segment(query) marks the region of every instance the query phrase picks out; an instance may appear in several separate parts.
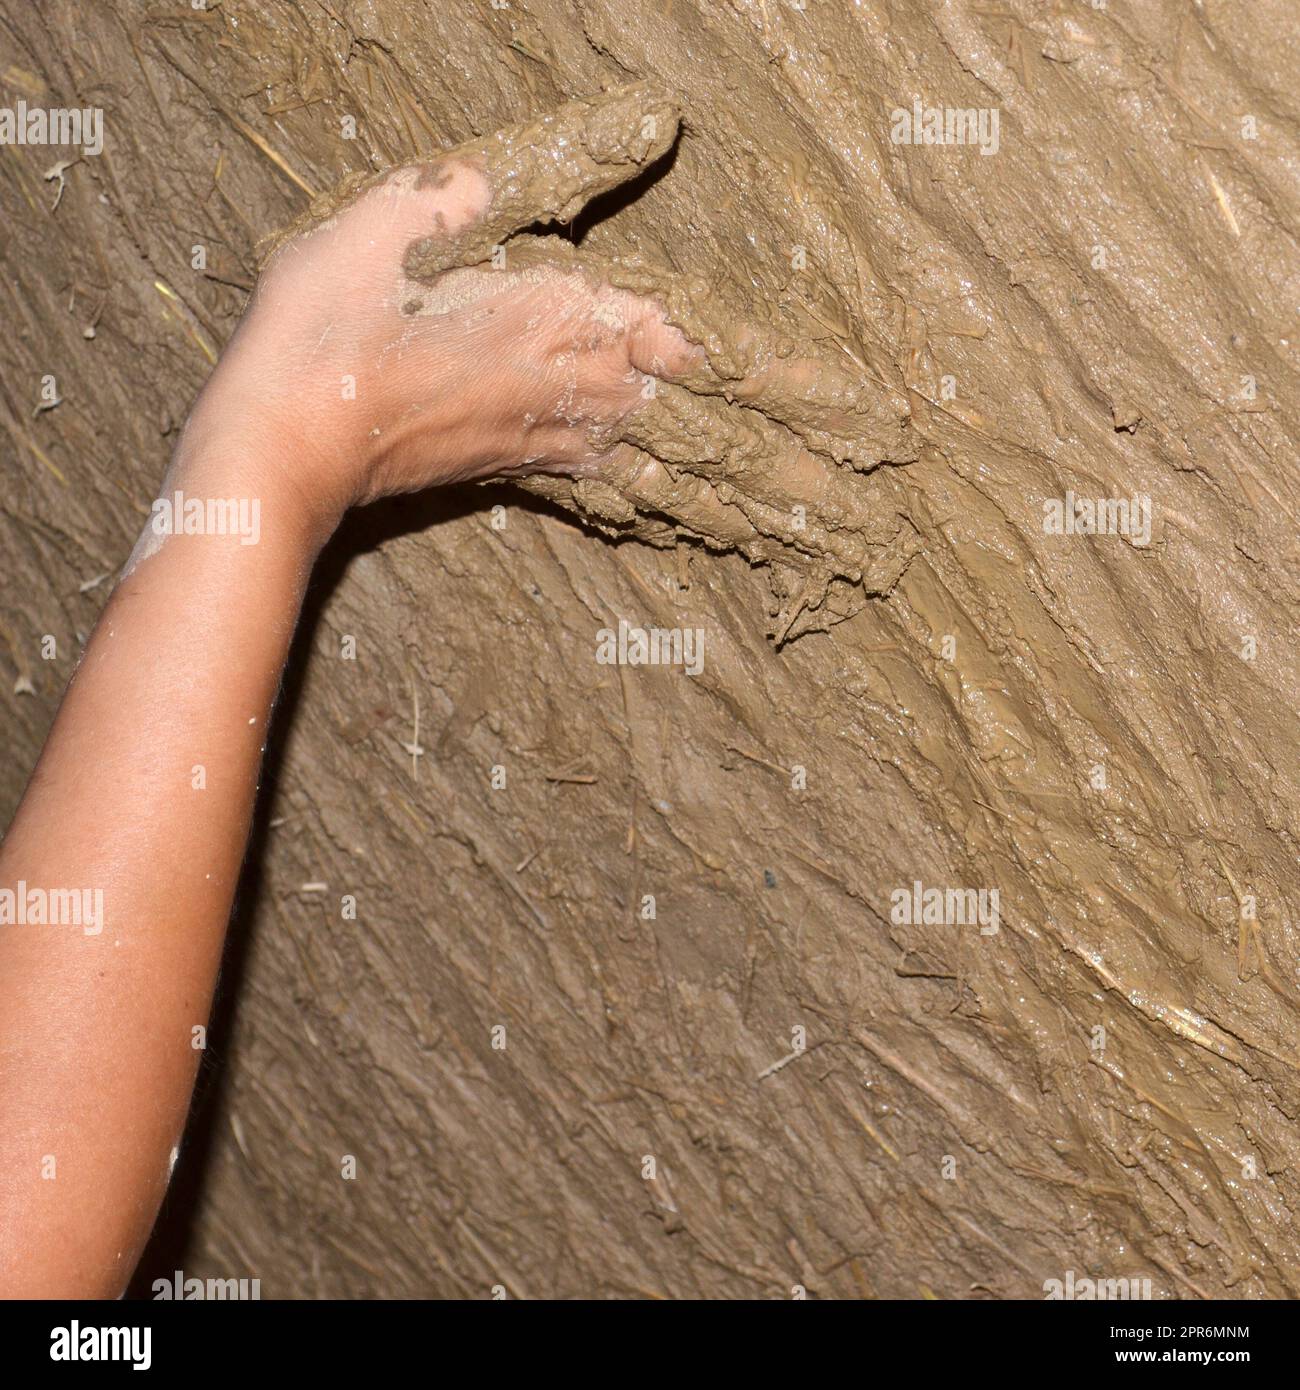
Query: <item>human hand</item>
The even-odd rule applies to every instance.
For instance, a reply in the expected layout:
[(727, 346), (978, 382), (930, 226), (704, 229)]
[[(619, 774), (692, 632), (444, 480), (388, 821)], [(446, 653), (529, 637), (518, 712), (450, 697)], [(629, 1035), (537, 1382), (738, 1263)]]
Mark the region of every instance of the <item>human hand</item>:
[(567, 105), (535, 122), (471, 142), (431, 162), (404, 166), (343, 195), (341, 208), (314, 208), (308, 225), (281, 242), (264, 269), (243, 320), (199, 400), (186, 431), (185, 447), (205, 460), (232, 448), (284, 473), (326, 532), (354, 504), (443, 482), (540, 471), (580, 474), (597, 466), (613, 427), (640, 404), (647, 376), (671, 377), (690, 365), (697, 352), (651, 300), (603, 284), (570, 244), (555, 237), (506, 237), (543, 220), (570, 221), (588, 200), (637, 174), (671, 147), (678, 126), (673, 100), (648, 83)]

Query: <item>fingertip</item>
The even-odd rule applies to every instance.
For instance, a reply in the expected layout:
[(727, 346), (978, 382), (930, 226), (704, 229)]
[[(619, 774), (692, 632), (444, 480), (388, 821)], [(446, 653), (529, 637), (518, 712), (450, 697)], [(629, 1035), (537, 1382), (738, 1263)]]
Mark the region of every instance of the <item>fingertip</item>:
[(625, 165), (628, 177), (667, 152), (676, 139), (681, 120), (681, 103), (669, 90), (658, 83), (648, 81), (616, 88), (584, 104), (580, 137), (594, 164), (603, 168)]

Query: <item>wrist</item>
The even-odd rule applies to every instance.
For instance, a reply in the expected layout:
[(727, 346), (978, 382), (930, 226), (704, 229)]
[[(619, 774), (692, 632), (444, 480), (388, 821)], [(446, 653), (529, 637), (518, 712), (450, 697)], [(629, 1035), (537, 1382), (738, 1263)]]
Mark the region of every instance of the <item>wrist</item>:
[(243, 410), (235, 422), (228, 417), (218, 420), (202, 400), (187, 423), (164, 485), (163, 498), (180, 493), (182, 500), (224, 504), (228, 516), (242, 518), (271, 544), (289, 546), (307, 563), (312, 563), (335, 531), (352, 500), (330, 483), (331, 471), (317, 466), (309, 448), (290, 428)]

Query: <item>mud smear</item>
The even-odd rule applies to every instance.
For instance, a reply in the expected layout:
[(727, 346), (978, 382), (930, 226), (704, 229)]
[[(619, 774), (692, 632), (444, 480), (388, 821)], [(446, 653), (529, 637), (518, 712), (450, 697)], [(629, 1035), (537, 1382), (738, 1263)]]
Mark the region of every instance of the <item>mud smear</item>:
[[(86, 630), (104, 597), (85, 584), (127, 555), (183, 414), (240, 311), (262, 240), (310, 209), (310, 194), (472, 141), (608, 89), (650, 82), (683, 126), (667, 160), (660, 126), (635, 157), (663, 170), (581, 238), (622, 285), (661, 295), (673, 318), (708, 349), (708, 367), (645, 413), (636, 457), (600, 479), (541, 483), (550, 505), (504, 489), (375, 509), (354, 521), (323, 572), (275, 773), (238, 1017), (216, 1031), (226, 1063), (192, 1230), (186, 1273), (259, 1276), (271, 1294), (691, 1295), (1039, 1297), (1048, 1278), (1149, 1276), (1160, 1296), (1295, 1297), (1297, 1180), (1296, 587), (1300, 173), (1289, 7), (974, 7), (530, 0), (440, 15), (389, 0), (322, 20), (272, 0), (177, 17), (121, 0), (96, 7), (4, 5), (6, 91), (51, 104), (105, 105), (106, 152), (68, 168), (57, 212), (46, 150), (0, 149), (5, 317), (0, 415), (9, 475), (0, 620), (12, 696), (4, 792), (12, 806), (70, 666), (36, 660), (40, 633)], [(705, 631), (704, 673), (597, 665), (595, 633), (619, 620)], [(999, 890), (1000, 930), (899, 921), (894, 894), (914, 885)], [(999, 149), (891, 143), (892, 111), (922, 107), (999, 114)], [(1044, 506), (1066, 498), (1151, 500), (1152, 536), (1053, 534)], [(55, 373), (64, 404), (35, 414), (34, 381)], [(618, 116), (606, 155), (641, 131)], [(341, 1154), (357, 1154), (361, 1181), (339, 1183)], [(337, 920), (342, 893), (358, 896), (359, 921)], [(555, 176), (550, 215), (565, 215), (565, 176)], [(359, 661), (338, 659), (342, 634), (359, 635)]]

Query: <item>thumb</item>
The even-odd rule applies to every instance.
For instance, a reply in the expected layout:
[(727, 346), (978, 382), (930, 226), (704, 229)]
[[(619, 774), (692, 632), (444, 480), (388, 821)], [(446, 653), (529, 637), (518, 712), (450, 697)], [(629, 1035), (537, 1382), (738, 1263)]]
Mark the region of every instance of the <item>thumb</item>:
[(540, 221), (570, 222), (590, 200), (633, 178), (672, 147), (679, 127), (680, 102), (658, 83), (641, 82), (570, 102), (533, 121), (505, 129), (446, 151), (443, 159), (466, 161), (481, 170), (489, 182), (490, 202), (482, 218), (453, 236), (431, 235), (416, 239), (407, 249), (404, 266), (410, 278), (428, 281), (449, 268), (482, 263), (508, 236)]

